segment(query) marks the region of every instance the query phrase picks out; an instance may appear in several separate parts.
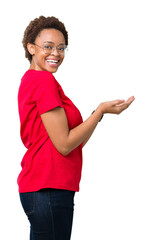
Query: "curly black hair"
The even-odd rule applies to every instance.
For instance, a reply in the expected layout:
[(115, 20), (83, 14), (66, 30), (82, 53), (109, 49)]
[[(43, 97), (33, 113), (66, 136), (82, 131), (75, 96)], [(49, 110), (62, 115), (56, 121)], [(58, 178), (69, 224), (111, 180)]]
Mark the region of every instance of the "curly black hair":
[(32, 21), (29, 24), (25, 30), (22, 42), (25, 50), (25, 56), (31, 63), (32, 59), (32, 55), (29, 52), (27, 48), (27, 43), (34, 43), (36, 38), (40, 32), (41, 31), (44, 29), (51, 29), (51, 28), (59, 30), (64, 36), (65, 40), (65, 44), (68, 45), (68, 33), (66, 29), (64, 24), (57, 19), (58, 18), (51, 16), (53, 17), (47, 17), (41, 16), (38, 18), (36, 18)]

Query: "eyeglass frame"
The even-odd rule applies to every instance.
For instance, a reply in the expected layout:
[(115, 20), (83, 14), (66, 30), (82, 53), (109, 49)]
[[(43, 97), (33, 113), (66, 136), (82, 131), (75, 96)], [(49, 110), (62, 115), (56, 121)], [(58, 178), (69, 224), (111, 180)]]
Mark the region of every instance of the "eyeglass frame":
[[(67, 50), (68, 50), (67, 45), (63, 44), (59, 44), (58, 46), (53, 46), (51, 50), (50, 49), (50, 54), (54, 51), (55, 47), (57, 51), (60, 55), (64, 55), (66, 49)], [(42, 47), (35, 43), (32, 44), (39, 47), (42, 49), (43, 49), (44, 54), (46, 54), (45, 51), (45, 47)], [(60, 52), (59, 53), (59, 49), (58, 49), (60, 45), (64, 45), (64, 50)], [(44, 42), (45, 43), (51, 43), (51, 44), (54, 42), (46, 42), (48, 41)]]

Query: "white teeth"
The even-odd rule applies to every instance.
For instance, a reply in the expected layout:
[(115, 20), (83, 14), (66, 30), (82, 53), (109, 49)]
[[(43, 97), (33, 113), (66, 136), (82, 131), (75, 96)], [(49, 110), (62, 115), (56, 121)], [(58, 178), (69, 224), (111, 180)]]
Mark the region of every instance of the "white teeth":
[(56, 63), (58, 63), (58, 60), (47, 60), (47, 62)]

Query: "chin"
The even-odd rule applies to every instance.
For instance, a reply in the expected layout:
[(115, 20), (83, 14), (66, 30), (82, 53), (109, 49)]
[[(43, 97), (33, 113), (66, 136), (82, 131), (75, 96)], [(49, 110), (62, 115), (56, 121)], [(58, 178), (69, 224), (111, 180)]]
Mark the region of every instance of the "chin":
[(39, 68), (43, 71), (47, 71), (53, 73), (57, 72), (58, 68), (52, 67), (42, 67), (44, 68)]
[(57, 72), (58, 68), (57, 69), (53, 69), (47, 70), (52, 73), (53, 73)]
[(46, 66), (48, 67), (45, 67), (45, 70), (52, 73), (58, 72), (57, 71), (59, 67), (59, 66), (54, 67), (50, 66)]

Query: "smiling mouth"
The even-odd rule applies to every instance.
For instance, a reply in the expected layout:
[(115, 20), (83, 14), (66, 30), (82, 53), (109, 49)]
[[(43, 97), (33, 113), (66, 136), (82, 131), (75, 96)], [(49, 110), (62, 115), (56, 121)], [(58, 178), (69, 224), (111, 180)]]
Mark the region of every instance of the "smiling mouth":
[(60, 60), (56, 60), (48, 59), (46, 60), (49, 64), (54, 65), (58, 65), (59, 61)]

